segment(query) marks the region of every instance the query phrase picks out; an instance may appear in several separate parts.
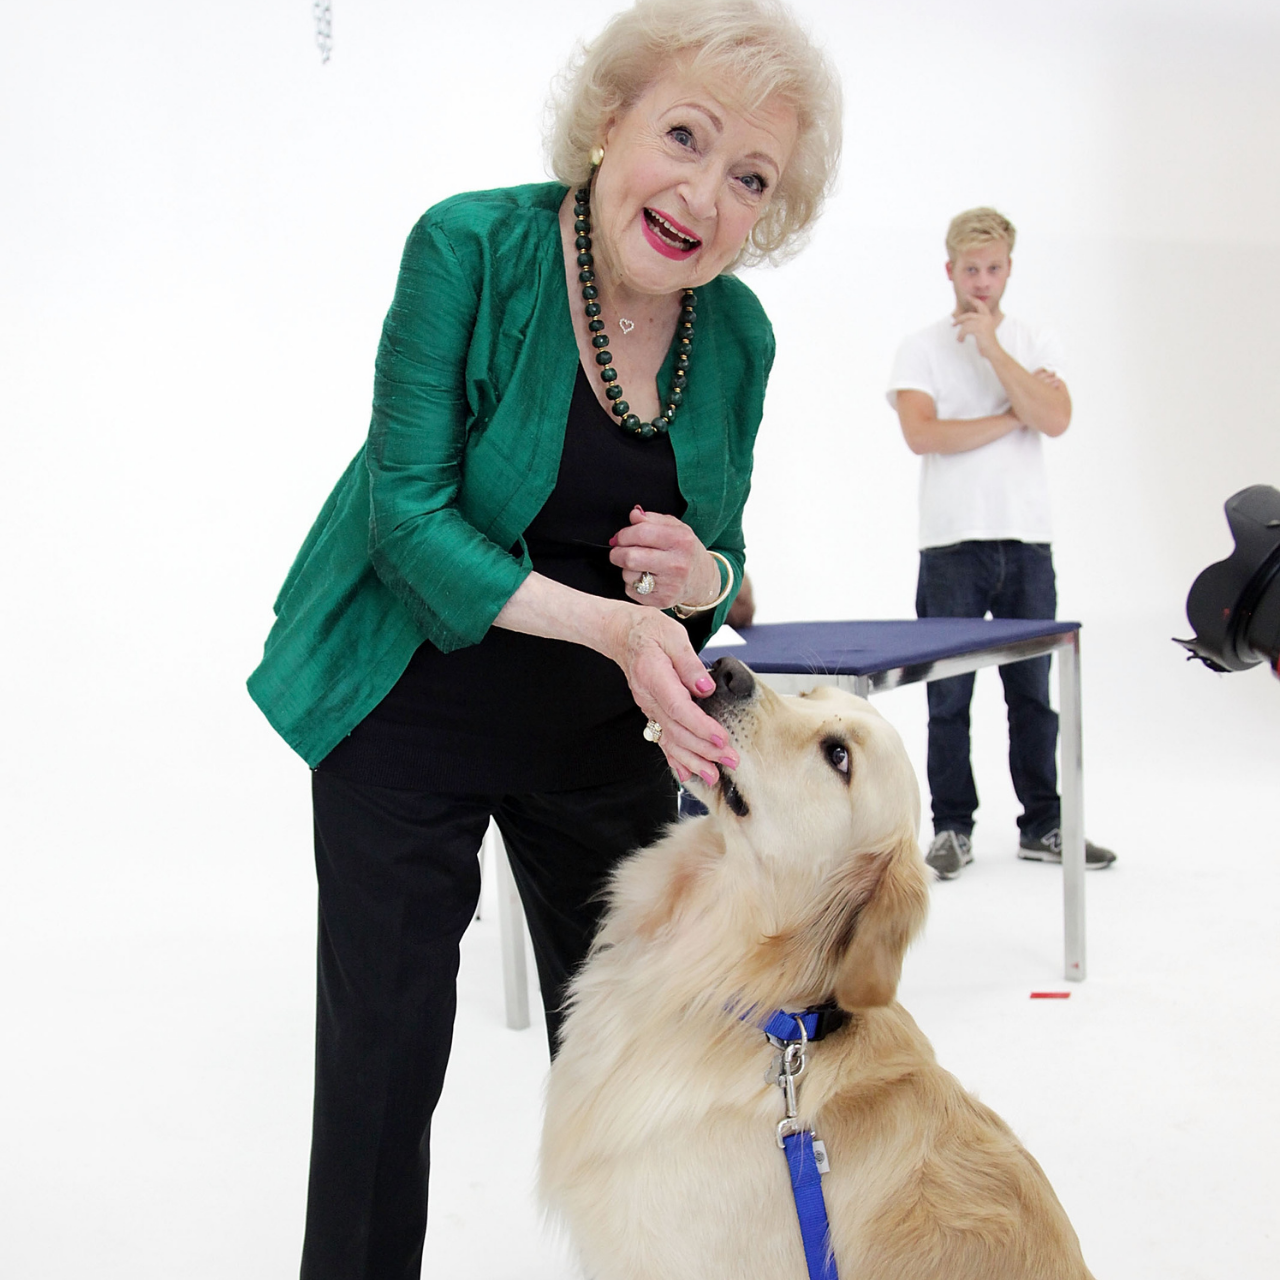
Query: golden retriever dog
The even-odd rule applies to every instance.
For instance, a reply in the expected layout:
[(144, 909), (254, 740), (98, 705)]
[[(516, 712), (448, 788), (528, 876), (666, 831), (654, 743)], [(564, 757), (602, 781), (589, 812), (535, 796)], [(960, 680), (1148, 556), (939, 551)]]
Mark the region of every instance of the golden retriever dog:
[(796, 698), (778, 696), (735, 659), (721, 659), (712, 670), (718, 688), (702, 705), (727, 729), (742, 765), (715, 788), (698, 787), (711, 813), (675, 824), (661, 841), (624, 861), (612, 881), (608, 912), (590, 957), (575, 981), (562, 1046), (549, 1077), (540, 1171), (543, 1202), (566, 1225), (590, 1280), (802, 1280), (808, 1274), (787, 1163), (777, 1139), (785, 1095), (765, 1078), (777, 1052), (760, 1028), (768, 1010), (800, 1010), (832, 1001), (850, 1016), (838, 1029), (809, 1045), (796, 1096), (798, 1119), (824, 1142), (830, 1167), (820, 1180), (830, 1224), (830, 1246), (841, 1280), (1090, 1280), (1074, 1231), (1043, 1173), (1002, 1120), (937, 1065), (930, 1044), (895, 999), (904, 951), (926, 915), (927, 885), (917, 839), (919, 789), (898, 735), (865, 700), (825, 687)]

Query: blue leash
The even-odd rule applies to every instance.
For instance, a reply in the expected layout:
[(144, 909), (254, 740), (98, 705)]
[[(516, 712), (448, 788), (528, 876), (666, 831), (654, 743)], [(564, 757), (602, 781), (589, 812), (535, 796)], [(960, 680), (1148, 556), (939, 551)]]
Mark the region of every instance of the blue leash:
[(814, 1136), (811, 1130), (802, 1130), (783, 1137), (782, 1141), (790, 1172), (793, 1194), (800, 1226), (804, 1252), (810, 1280), (838, 1280), (836, 1265), (831, 1251), (829, 1222), (821, 1185), (821, 1174), (814, 1150)]
[(823, 1012), (815, 1009), (793, 1014), (778, 1010), (771, 1014), (761, 1028), (780, 1052), (776, 1064), (779, 1084), (786, 1100), (786, 1115), (778, 1126), (778, 1142), (787, 1159), (808, 1273), (810, 1280), (838, 1280), (837, 1268), (831, 1251), (829, 1222), (821, 1186), (821, 1175), (827, 1168), (825, 1149), (810, 1129), (802, 1128), (797, 1121), (795, 1081), (804, 1069), (806, 1047), (822, 1027)]

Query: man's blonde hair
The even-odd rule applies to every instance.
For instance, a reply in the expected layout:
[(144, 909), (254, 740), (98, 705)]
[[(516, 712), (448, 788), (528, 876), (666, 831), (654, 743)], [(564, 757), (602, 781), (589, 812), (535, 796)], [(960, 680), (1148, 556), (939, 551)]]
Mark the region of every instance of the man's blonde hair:
[(1004, 241), (1010, 254), (1013, 250), (1016, 237), (1016, 230), (1012, 223), (995, 209), (988, 207), (979, 207), (962, 212), (952, 219), (946, 237), (946, 245), (949, 261), (954, 263), (960, 253), (968, 249), (998, 241)]
[(556, 85), (547, 147), (554, 175), (572, 189), (590, 178), (589, 154), (610, 117), (627, 111), (657, 79), (677, 66), (686, 66), (732, 88), (737, 106), (750, 112), (770, 101), (783, 102), (797, 113), (798, 138), (776, 189), (734, 264), (783, 260), (798, 249), (834, 182), (841, 148), (842, 98), (838, 73), (832, 63), (780, 0), (640, 0), (613, 16), (598, 37), (580, 53)]

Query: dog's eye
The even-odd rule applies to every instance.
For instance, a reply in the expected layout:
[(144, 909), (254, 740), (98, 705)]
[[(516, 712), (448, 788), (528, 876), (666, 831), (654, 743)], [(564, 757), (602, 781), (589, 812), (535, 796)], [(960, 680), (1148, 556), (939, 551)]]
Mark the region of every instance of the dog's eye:
[(845, 744), (835, 739), (827, 741), (824, 745), (824, 752), (830, 764), (840, 773), (847, 776), (850, 768), (849, 754)]

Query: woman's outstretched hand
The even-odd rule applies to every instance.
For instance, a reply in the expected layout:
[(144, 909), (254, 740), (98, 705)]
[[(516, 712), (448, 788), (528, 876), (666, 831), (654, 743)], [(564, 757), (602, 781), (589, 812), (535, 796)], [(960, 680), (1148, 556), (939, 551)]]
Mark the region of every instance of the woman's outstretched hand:
[(697, 706), (694, 695), (707, 696), (715, 685), (693, 648), (683, 627), (656, 609), (627, 609), (616, 614), (614, 635), (608, 653), (622, 668), (636, 703), (648, 718), (662, 727), (658, 743), (681, 783), (696, 772), (710, 787), (715, 785), (719, 775), (718, 766), (736, 768), (740, 760), (729, 744), (726, 730)]
[(724, 729), (696, 705), (695, 697), (710, 694), (715, 685), (693, 648), (684, 627), (660, 610), (583, 593), (535, 572), (528, 575), (495, 618), (494, 625), (515, 631), (583, 644), (616, 662), (626, 677), (633, 698), (646, 716), (663, 728), (658, 743), (682, 783), (697, 772), (710, 787), (716, 784), (719, 766), (735, 769), (739, 762)]
[[(721, 589), (720, 568), (689, 526), (674, 516), (645, 511), (637, 506), (630, 512), (630, 523), (611, 539), (610, 561), (621, 569), (628, 599), (663, 610), (679, 604), (692, 605), (704, 604), (716, 598)], [(636, 583), (645, 572), (653, 576), (653, 589), (647, 593), (636, 592)]]

